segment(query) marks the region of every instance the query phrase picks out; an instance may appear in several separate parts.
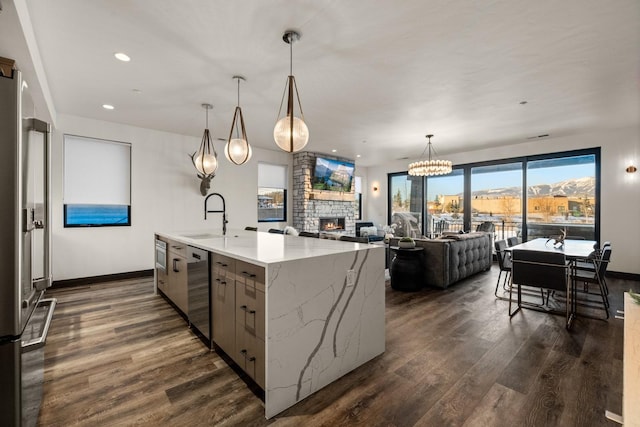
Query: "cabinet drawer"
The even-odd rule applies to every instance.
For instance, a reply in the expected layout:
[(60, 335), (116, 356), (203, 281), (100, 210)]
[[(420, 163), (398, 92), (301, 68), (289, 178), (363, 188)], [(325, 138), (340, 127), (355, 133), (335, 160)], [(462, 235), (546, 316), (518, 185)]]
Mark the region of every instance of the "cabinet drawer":
[(187, 256), (187, 245), (176, 241), (167, 239), (167, 248), (168, 252), (172, 253), (175, 255), (181, 256), (186, 258)]
[(251, 286), (242, 284), (236, 281), (236, 327), (241, 329), (250, 334), (264, 340), (265, 336), (265, 293)]
[(219, 254), (212, 253), (211, 260), (211, 267), (212, 271), (211, 275), (212, 279), (218, 278), (222, 280), (232, 281), (236, 280), (235, 279), (236, 260)]
[(265, 269), (262, 267), (242, 261), (236, 261), (236, 281), (241, 284), (256, 288), (264, 293), (265, 290)]
[(186, 258), (179, 256), (171, 255), (169, 256), (168, 275), (168, 293), (165, 293), (184, 314), (188, 314), (188, 297), (187, 274), (187, 265)]
[(162, 291), (165, 295), (167, 291), (168, 279), (167, 272), (161, 269), (156, 269), (156, 275), (157, 285), (158, 289)]
[(250, 334), (243, 333), (239, 333), (236, 339), (238, 358), (237, 362), (250, 377), (264, 390), (265, 388), (265, 346), (264, 341)]

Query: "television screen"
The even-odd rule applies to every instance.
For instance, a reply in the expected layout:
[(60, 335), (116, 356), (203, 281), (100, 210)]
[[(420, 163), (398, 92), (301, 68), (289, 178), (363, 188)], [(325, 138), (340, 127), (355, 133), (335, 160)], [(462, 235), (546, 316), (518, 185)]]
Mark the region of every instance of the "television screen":
[(351, 191), (351, 186), (355, 164), (349, 162), (319, 157), (317, 156), (315, 166), (312, 187), (315, 190), (325, 190), (347, 192)]

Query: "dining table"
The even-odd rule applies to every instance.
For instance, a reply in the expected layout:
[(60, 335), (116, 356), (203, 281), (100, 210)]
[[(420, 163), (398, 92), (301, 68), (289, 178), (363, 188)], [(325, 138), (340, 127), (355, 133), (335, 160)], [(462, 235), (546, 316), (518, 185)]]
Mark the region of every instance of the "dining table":
[[(597, 242), (592, 240), (588, 240), (566, 239), (562, 242), (558, 242), (554, 239), (542, 238), (538, 238), (506, 248), (508, 252), (515, 250), (519, 250), (538, 251), (554, 253), (563, 253), (569, 264), (570, 277), (574, 276), (577, 261), (589, 259), (593, 258), (599, 246)], [(570, 310), (568, 325), (570, 327), (576, 315), (577, 307), (575, 295), (577, 291), (576, 285), (576, 281), (572, 279), (570, 286), (570, 295), (568, 295), (566, 300)], [(598, 271), (596, 267), (595, 272), (599, 282)]]

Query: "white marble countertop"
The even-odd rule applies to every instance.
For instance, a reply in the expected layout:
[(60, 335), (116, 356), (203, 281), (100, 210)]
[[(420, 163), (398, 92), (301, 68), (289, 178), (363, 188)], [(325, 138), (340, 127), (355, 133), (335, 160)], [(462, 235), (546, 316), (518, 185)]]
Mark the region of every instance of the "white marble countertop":
[(238, 230), (228, 230), (227, 235), (201, 231), (155, 232), (158, 235), (209, 251), (232, 257), (265, 267), (269, 264), (316, 257), (370, 249), (377, 246), (373, 245), (297, 236), (283, 235), (273, 233)]

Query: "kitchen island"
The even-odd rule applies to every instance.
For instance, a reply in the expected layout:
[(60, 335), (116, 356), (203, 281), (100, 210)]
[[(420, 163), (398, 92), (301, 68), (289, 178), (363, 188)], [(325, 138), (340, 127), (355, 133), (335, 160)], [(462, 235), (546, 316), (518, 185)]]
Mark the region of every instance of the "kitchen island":
[(225, 236), (199, 232), (156, 233), (156, 237), (208, 251), (210, 255), (210, 304), (212, 339), (265, 391), (265, 417), (270, 418), (385, 351), (384, 247), (374, 245), (247, 231), (232, 231)]

